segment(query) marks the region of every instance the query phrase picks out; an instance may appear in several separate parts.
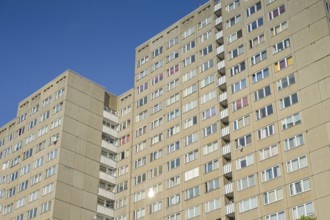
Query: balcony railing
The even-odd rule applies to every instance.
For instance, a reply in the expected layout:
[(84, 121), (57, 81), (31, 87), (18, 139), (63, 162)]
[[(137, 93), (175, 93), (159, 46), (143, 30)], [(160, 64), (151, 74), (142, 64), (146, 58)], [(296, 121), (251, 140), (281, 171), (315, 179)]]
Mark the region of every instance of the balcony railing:
[(220, 45), (222, 46), (217, 47), (217, 53), (218, 55), (224, 52), (224, 45)]
[(225, 86), (226, 82), (226, 76), (222, 76), (221, 78), (220, 76), (218, 83), (219, 87)]
[(228, 118), (228, 108), (225, 109), (221, 111), (220, 112), (220, 118), (221, 120), (226, 118), (227, 116)]
[(224, 175), (232, 172), (232, 166), (231, 162), (229, 163), (224, 165), (223, 168), (223, 173)]
[(118, 132), (115, 130), (107, 126), (103, 125), (103, 129), (102, 130), (103, 132), (108, 134), (115, 138), (118, 138)]
[(223, 38), (223, 31), (221, 30), (222, 31), (218, 31), (216, 34), (216, 40), (218, 40), (222, 38)]
[(224, 60), (220, 61), (217, 65), (219, 66), (217, 66), (219, 71), (224, 68), (225, 68), (225, 61)]
[(218, 17), (215, 21), (215, 24), (216, 26), (221, 24), (222, 22), (222, 17)]
[(111, 175), (100, 171), (99, 174), (99, 178), (106, 181), (110, 183), (115, 183), (115, 177)]
[(114, 210), (107, 207), (101, 205), (97, 205), (97, 212), (103, 215), (111, 217), (114, 217)]
[(101, 156), (101, 163), (102, 163), (110, 167), (116, 168), (116, 162), (113, 160), (109, 158), (102, 155)]
[(118, 124), (119, 123), (119, 119), (115, 112), (114, 111), (110, 109), (105, 107), (103, 113), (103, 117), (109, 119), (109, 120), (114, 122)]
[(110, 191), (104, 190), (106, 189), (99, 188), (98, 193), (98, 195), (105, 197), (112, 200), (115, 200), (114, 193)]
[(219, 100), (220, 103), (226, 101), (227, 99), (227, 92), (225, 92), (221, 94), (220, 93)]
[(214, 7), (214, 10), (215, 12), (221, 9), (221, 2), (217, 3)]
[(229, 135), (230, 130), (229, 127), (229, 126), (222, 128), (221, 131), (221, 136), (224, 137), (228, 135)]
[(232, 204), (229, 204), (225, 206), (226, 210), (226, 215), (229, 215), (235, 212), (235, 208), (234, 203), (230, 203)]
[(231, 153), (231, 148), (230, 144), (228, 144), (222, 147), (222, 155), (226, 155), (230, 153)]
[(224, 185), (224, 187), (225, 195), (229, 194), (233, 192), (233, 183), (231, 183)]
[(102, 147), (108, 150), (116, 153), (117, 151), (117, 146), (114, 144), (108, 141), (104, 140), (102, 140)]

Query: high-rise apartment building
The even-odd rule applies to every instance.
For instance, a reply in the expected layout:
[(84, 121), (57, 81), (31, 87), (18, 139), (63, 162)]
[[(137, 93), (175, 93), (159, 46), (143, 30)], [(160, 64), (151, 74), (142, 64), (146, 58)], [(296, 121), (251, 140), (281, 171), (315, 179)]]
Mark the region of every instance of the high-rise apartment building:
[(133, 89), (119, 96), (113, 95), (100, 86), (70, 71), (65, 72), (19, 104), (17, 117), (0, 129), (0, 197), (1, 219), (15, 220), (36, 219), (159, 220), (207, 219), (218, 220), (284, 220), (298, 219), (302, 216), (312, 216), (322, 220), (329, 219), (330, 212), (326, 204), (330, 204), (330, 114), (328, 110), (330, 106), (330, 2), (326, 0), (237, 0), (215, 1), (211, 0), (141, 45), (136, 50), (135, 84)]

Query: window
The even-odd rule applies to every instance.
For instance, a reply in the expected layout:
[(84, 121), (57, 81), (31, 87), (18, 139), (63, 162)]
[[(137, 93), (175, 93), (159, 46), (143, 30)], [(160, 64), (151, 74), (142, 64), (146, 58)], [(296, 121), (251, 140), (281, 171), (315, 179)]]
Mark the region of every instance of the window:
[(64, 93), (65, 89), (63, 88), (62, 88), (56, 92), (55, 95), (55, 99), (57, 99), (61, 97)]
[(161, 158), (163, 153), (162, 149), (160, 149), (155, 151), (151, 153), (150, 154), (150, 162), (152, 162), (156, 160)]
[(303, 156), (302, 156), (292, 160), (289, 160), (287, 163), (287, 171), (288, 173), (296, 171), (300, 169), (302, 169), (308, 166), (307, 156), (305, 155)]
[(172, 111), (167, 114), (167, 120), (170, 121), (174, 119), (180, 115), (180, 110), (178, 109), (176, 109)]
[(239, 7), (240, 3), (240, 0), (233, 0), (231, 3), (226, 6), (226, 11), (229, 12), (230, 12)]
[(259, 153), (259, 155), (260, 161), (265, 160), (267, 159), (275, 156), (278, 155), (279, 151), (278, 150), (278, 145), (276, 144), (269, 146), (260, 150)]
[(145, 149), (146, 147), (146, 141), (143, 141), (139, 143), (135, 146), (136, 152), (139, 152)]
[(160, 211), (162, 208), (162, 202), (157, 202), (150, 205), (150, 212), (153, 213)]
[(171, 96), (171, 97), (167, 99), (167, 106), (171, 105), (180, 100), (180, 95), (181, 94), (177, 93)]
[(248, 188), (250, 188), (256, 185), (256, 175), (254, 174), (249, 176), (248, 176), (241, 179), (237, 180), (237, 191), (241, 191), (244, 190)]
[(255, 55), (250, 58), (251, 64), (251, 66), (255, 65), (266, 59), (267, 59), (267, 51), (265, 50)]
[(30, 172), (31, 165), (29, 164), (26, 165), (20, 169), (20, 175), (22, 176), (28, 173), (29, 172)]
[[(26, 120), (27, 118), (27, 113), (23, 113), (25, 114), (20, 115), (18, 119), (18, 123), (20, 123)], [(1, 147), (3, 144), (0, 144)], [(1, 140), (0, 143), (2, 142)]]
[(298, 134), (298, 135), (288, 138), (284, 140), (284, 150), (287, 151), (295, 148), (300, 146), (304, 144), (304, 135), (302, 134)]
[(297, 93), (293, 93), (295, 94), (292, 94), (284, 98), (280, 99), (280, 109), (282, 110), (295, 104), (298, 103), (298, 97)]
[(145, 197), (145, 191), (143, 190), (141, 191), (140, 191), (136, 193), (134, 193), (133, 197), (133, 201), (136, 202), (143, 200)]
[(215, 210), (220, 208), (220, 198), (217, 198), (206, 202), (205, 205), (205, 213), (207, 213)]
[[(283, 211), (281, 211), (279, 212), (265, 216), (264, 219), (265, 220), (284, 220), (286, 219), (285, 214), (285, 212)], [(266, 0), (268, 1), (270, 0)]]
[(168, 76), (170, 76), (178, 72), (179, 70), (179, 64), (175, 64), (177, 65), (170, 67), (167, 71)]
[(163, 60), (160, 60), (156, 62), (151, 66), (151, 72), (153, 72), (162, 67), (163, 65)]
[(295, 114), (283, 119), (281, 122), (282, 126), (282, 130), (285, 130), (296, 125), (300, 124), (301, 122), (301, 114), (299, 113), (297, 113)]
[(176, 177), (172, 177), (167, 180), (167, 188), (171, 188), (175, 186), (180, 184), (180, 176), (174, 176)]
[(273, 54), (275, 54), (289, 47), (290, 47), (290, 39), (288, 38), (284, 40), (274, 45), (273, 45), (272, 49), (273, 47)]
[(182, 218), (180, 216), (182, 215), (180, 213), (176, 213), (176, 214), (171, 215), (167, 217), (167, 220), (179, 220)]
[(312, 202), (309, 202), (307, 203), (293, 207), (292, 209), (293, 215), (294, 220), (298, 220), (299, 219), (303, 216), (309, 216), (314, 214), (314, 207)]
[(184, 59), (183, 63), (184, 67), (186, 67), (191, 64), (195, 62), (195, 55), (193, 55), (189, 57), (185, 59)]
[(275, 134), (275, 125), (273, 124), (271, 125), (269, 125), (263, 128), (258, 130), (257, 135), (258, 133), (258, 139), (261, 140)]
[(135, 161), (135, 168), (138, 168), (144, 166), (146, 163), (146, 157), (141, 157), (143, 158), (140, 158), (136, 160)]
[(259, 18), (254, 21), (250, 23), (249, 23), (247, 27), (248, 27), (248, 32), (251, 32), (259, 27), (263, 25), (263, 18), (261, 17)]
[(190, 27), (190, 28), (184, 31), (182, 35), (183, 38), (186, 38), (190, 36), (195, 33), (195, 27)]
[(252, 138), (251, 134), (250, 134), (243, 136), (237, 139), (235, 139), (235, 147), (236, 151), (238, 149), (242, 149), (242, 148), (247, 146), (251, 144), (252, 142)]
[(257, 36), (250, 40), (249, 41), (250, 48), (253, 48), (262, 43), (265, 41), (265, 35), (263, 34), (261, 34)]
[(287, 29), (288, 29), (288, 23), (289, 22), (285, 21), (281, 23), (280, 24), (275, 26), (270, 29), (272, 37), (273, 36), (277, 35), (279, 34)]
[(55, 159), (57, 156), (57, 149), (53, 150), (52, 151), (48, 153), (48, 161)]
[(199, 36), (199, 40), (201, 44), (202, 43), (209, 39), (212, 34), (212, 30), (210, 30), (206, 32)]
[(60, 112), (63, 108), (63, 102), (62, 102), (58, 104), (53, 107), (54, 113), (56, 113)]
[(33, 150), (33, 148), (32, 148), (28, 150), (23, 153), (23, 160), (24, 160), (32, 156)]
[[(26, 201), (25, 197), (18, 199), (16, 203), (16, 209), (17, 209), (25, 205)], [(23, 220), (23, 214), (21, 218), (14, 218), (14, 220), (17, 219)]]
[(154, 114), (162, 110), (163, 108), (163, 102), (161, 102), (153, 106), (151, 110), (151, 114)]
[(180, 125), (176, 125), (174, 126), (173, 126), (167, 130), (167, 137), (170, 137), (180, 132)]
[(183, 49), (183, 52), (187, 52), (195, 47), (195, 40), (194, 40), (190, 42), (185, 45), (184, 45), (182, 49)]
[(212, 58), (211, 60), (209, 60), (204, 63), (200, 66), (200, 73), (202, 73), (206, 71), (214, 66), (214, 62)]
[(235, 32), (232, 34), (228, 36), (228, 44), (229, 44), (237, 40), (242, 37), (242, 31), (241, 29), (239, 30), (236, 32)]
[(198, 205), (187, 209), (186, 212), (186, 219), (190, 219), (196, 217), (200, 215), (200, 206)]
[(204, 167), (205, 173), (209, 173), (219, 168), (219, 162), (218, 160), (214, 160), (212, 161), (211, 161), (205, 164)]
[(153, 58), (159, 55), (163, 52), (163, 47), (160, 47), (158, 48), (153, 51), (152, 52), (152, 58)]
[(272, 167), (268, 169), (262, 171), (261, 174), (262, 182), (265, 182), (276, 178), (280, 176), (281, 176), (281, 171), (279, 166), (276, 166)]
[(32, 107), (30, 111), (30, 115), (32, 115), (36, 113), (37, 111), (38, 113), (39, 108), (39, 104), (35, 105), (34, 107)]
[(200, 97), (201, 99), (201, 104), (203, 104), (210, 101), (211, 100), (215, 98), (216, 98), (216, 90), (212, 90), (214, 91), (211, 91), (205, 94)]
[(196, 76), (196, 70), (191, 70), (191, 71), (185, 74), (184, 74), (182, 78), (183, 82), (186, 82)]
[(193, 143), (197, 141), (198, 141), (198, 133), (193, 133), (193, 134), (186, 136), (184, 139), (185, 146), (189, 146), (188, 145)]
[(167, 162), (168, 170), (171, 170), (176, 168), (180, 166), (180, 158), (177, 158), (173, 160)]
[(168, 48), (170, 48), (178, 44), (178, 37), (174, 37), (176, 38), (172, 38), (172, 39), (168, 41)]
[(258, 2), (252, 6), (247, 9), (246, 14), (247, 12), (247, 17), (248, 17), (255, 13), (261, 9), (261, 3), (260, 1)]
[(137, 93), (139, 94), (144, 91), (148, 89), (148, 82), (143, 83), (142, 85), (138, 86), (137, 87)]
[(231, 85), (232, 92), (233, 94), (247, 87), (247, 80), (245, 79), (242, 80), (237, 82)]
[(273, 107), (271, 103), (270, 105), (269, 105), (257, 110), (256, 112), (256, 116), (257, 120), (259, 120), (268, 116), (272, 114), (273, 114)]
[[(41, 122), (49, 118), (50, 115), (50, 111), (45, 111), (47, 112), (42, 113), (40, 117), (40, 122)], [(31, 128), (35, 127), (31, 124), (31, 126), (30, 124)]]
[(189, 86), (189, 87), (184, 89), (183, 92), (183, 97), (186, 97), (190, 95), (195, 92), (196, 92), (197, 88), (196, 84), (191, 85), (193, 86)]
[(247, 155), (236, 160), (236, 170), (239, 170), (251, 165), (254, 164), (254, 158), (253, 154), (249, 154), (251, 155)]
[(247, 115), (234, 121), (233, 122), (233, 130), (235, 131), (250, 124), (250, 115)]
[(183, 113), (186, 113), (193, 109), (197, 107), (197, 102), (198, 104), (197, 100), (192, 100), (194, 101), (191, 101), (188, 103), (184, 105), (183, 106)]
[(153, 178), (162, 174), (163, 172), (162, 166), (157, 166), (159, 167), (154, 168), (150, 170), (149, 169), (150, 177), (151, 178)]
[(161, 73), (153, 77), (151, 83), (152, 81), (152, 85), (154, 85), (158, 83), (163, 80), (163, 73)]
[(278, 16), (284, 13), (285, 11), (285, 5), (282, 5), (277, 8), (273, 10), (268, 13), (269, 20), (272, 20)]
[(264, 203), (266, 205), (283, 199), (283, 190), (282, 188), (279, 188), (263, 193)]
[(137, 74), (137, 81), (147, 76), (148, 74), (148, 70), (146, 69), (142, 71)]
[(205, 155), (209, 154), (218, 150), (218, 143), (219, 142), (216, 141), (212, 142), (204, 146), (203, 147), (203, 155)]
[(244, 53), (244, 49), (243, 45), (240, 45), (240, 46), (234, 49), (228, 53), (228, 60), (234, 59), (235, 58), (240, 55)]
[(206, 137), (211, 135), (217, 132), (217, 124), (215, 123), (211, 125), (202, 129), (203, 135), (203, 137)]
[(233, 112), (237, 111), (247, 106), (248, 106), (248, 98), (246, 97), (242, 97), (244, 98), (241, 98), (232, 103), (233, 108)]
[(212, 46), (213, 45), (208, 45), (208, 46), (204, 48), (201, 50), (200, 49), (200, 53), (202, 57), (205, 56), (213, 51)]
[(138, 108), (146, 104), (147, 102), (147, 96), (144, 97), (140, 99), (136, 102), (137, 104), (137, 108)]
[(290, 57), (287, 57), (279, 61), (274, 64), (275, 66), (275, 72), (277, 72), (284, 69), (293, 64), (293, 60), (292, 56), (288, 56)]
[(46, 178), (47, 178), (55, 174), (56, 168), (55, 164), (54, 166), (50, 167), (51, 168), (46, 169)]
[(277, 90), (279, 91), (284, 89), (290, 86), (291, 85), (296, 83), (296, 81), (294, 73), (291, 74), (277, 81), (276, 86), (277, 84)]
[(9, 198), (15, 195), (16, 193), (16, 187), (14, 187), (7, 190), (7, 198)]
[(168, 145), (167, 147), (168, 149), (168, 154), (169, 154), (175, 151), (180, 149), (180, 143), (181, 142), (177, 141), (173, 143)]
[(192, 126), (197, 124), (197, 116), (193, 116), (193, 117), (188, 119), (183, 122), (183, 128), (186, 129), (192, 127)]
[(209, 85), (214, 82), (215, 78), (214, 74), (212, 74), (204, 78), (200, 81), (200, 87), (203, 88)]
[(254, 95), (255, 101), (259, 101), (259, 100), (264, 98), (270, 95), (271, 95), (271, 90), (269, 85), (259, 90), (254, 92)]
[(308, 179), (306, 179), (300, 180), (290, 184), (289, 187), (290, 192), (290, 196), (293, 196), (310, 190), (311, 189), (311, 185), (309, 177)]
[(241, 15), (239, 14), (226, 21), (226, 28), (229, 28), (233, 26), (241, 21)]
[(171, 90), (175, 88), (179, 85), (179, 79), (178, 78), (174, 80), (169, 83), (168, 84), (168, 90)]
[(185, 200), (188, 200), (196, 197), (200, 195), (200, 193), (199, 186), (196, 186), (188, 189), (184, 192), (185, 194)]
[(36, 217), (38, 213), (37, 212), (37, 208), (37, 207), (30, 210), (28, 210), (27, 214), (28, 212), (28, 219), (32, 219)]
[(41, 213), (44, 213), (50, 210), (51, 208), (51, 201), (49, 201), (47, 202), (42, 204), (41, 207)]
[(250, 197), (252, 198), (245, 199), (239, 202), (239, 213), (241, 213), (254, 209), (258, 207), (258, 204), (257, 197)]
[(326, 3), (326, 8), (328, 13), (330, 13), (330, 4), (328, 3)]
[(35, 169), (43, 165), (43, 159), (44, 157), (43, 156), (39, 158), (33, 163), (33, 169)]
[(139, 219), (145, 216), (145, 209), (143, 208), (136, 210), (133, 211), (133, 220)]
[(252, 75), (253, 83), (256, 83), (264, 79), (265, 78), (269, 77), (269, 68), (266, 68), (262, 70), (257, 72)]
[(153, 145), (158, 143), (163, 140), (163, 133), (159, 133), (161, 134), (156, 135), (151, 138), (151, 145)]
[(188, 181), (195, 178), (199, 177), (199, 167), (197, 167), (195, 168), (185, 172), (184, 175), (185, 179), (183, 180)]
[(245, 61), (242, 62), (230, 68), (230, 75), (233, 76), (245, 70), (246, 68)]
[(22, 182), (18, 185), (18, 192), (25, 191), (23, 190), (27, 189), (28, 185), (28, 180), (26, 180)]
[(171, 196), (167, 198), (168, 207), (170, 207), (180, 203), (180, 194), (176, 194), (176, 195)]
[(220, 188), (220, 180), (218, 177), (217, 179), (213, 179), (205, 183), (205, 192), (207, 193)]
[(146, 173), (144, 173), (139, 175), (135, 177), (134, 176), (134, 181), (135, 185), (137, 185), (145, 181), (146, 179)]
[(151, 129), (154, 129), (158, 127), (163, 124), (163, 118), (161, 118), (163, 117), (159, 118), (151, 122)]

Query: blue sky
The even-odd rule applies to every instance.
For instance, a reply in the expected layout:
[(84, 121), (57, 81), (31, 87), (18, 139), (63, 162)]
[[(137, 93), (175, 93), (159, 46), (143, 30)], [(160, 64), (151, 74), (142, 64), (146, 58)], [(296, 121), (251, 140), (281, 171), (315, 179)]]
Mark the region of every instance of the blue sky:
[(116, 0), (0, 0), (0, 27), (1, 31), (0, 38), (0, 98), (1, 102), (0, 115), (0, 127), (16, 116), (17, 104), (25, 98), (66, 70), (70, 69), (105, 87), (109, 91), (117, 95), (121, 94), (128, 89), (133, 87), (134, 64), (135, 48), (144, 42), (201, 5), (208, 0)]

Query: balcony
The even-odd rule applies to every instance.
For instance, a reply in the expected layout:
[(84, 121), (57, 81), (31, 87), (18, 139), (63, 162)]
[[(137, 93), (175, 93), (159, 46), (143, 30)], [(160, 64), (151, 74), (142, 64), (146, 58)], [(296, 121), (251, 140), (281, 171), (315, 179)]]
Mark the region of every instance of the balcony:
[(110, 191), (104, 190), (106, 189), (99, 188), (98, 193), (98, 195), (104, 197), (108, 199), (115, 200), (114, 195), (114, 193)]
[(222, 17), (218, 17), (215, 21), (215, 27), (218, 29), (222, 29)]
[(229, 135), (230, 131), (229, 126), (227, 126), (221, 129), (221, 137), (223, 138)]
[(228, 123), (228, 108), (223, 109), (225, 110), (220, 111), (220, 119), (221, 121), (226, 123), (227, 121)]
[(119, 119), (118, 117), (113, 110), (109, 109), (105, 107), (104, 111), (103, 112), (103, 117), (109, 119), (109, 120), (114, 122), (118, 124), (119, 124)]
[(117, 131), (107, 126), (102, 125), (104, 126), (103, 127), (102, 131), (107, 134), (115, 138), (118, 138), (118, 134)]
[(222, 31), (218, 31), (216, 34), (216, 40), (219, 44), (223, 44), (223, 31), (221, 30)]
[(223, 175), (224, 175), (228, 174), (232, 172), (232, 163), (231, 162), (229, 163), (224, 165), (223, 168)]
[(106, 181), (110, 183), (113, 183), (114, 185), (115, 181), (115, 177), (106, 173), (100, 171), (99, 174), (99, 178)]
[(104, 140), (102, 140), (102, 147), (106, 149), (115, 153), (117, 152), (117, 146), (114, 144), (108, 141)]
[(225, 72), (225, 61), (223, 60), (221, 61), (217, 64), (218, 71), (220, 74), (224, 74)]
[(109, 158), (102, 155), (101, 156), (101, 163), (106, 165), (110, 167), (116, 168), (116, 162), (113, 160)]
[(113, 217), (114, 217), (114, 210), (107, 207), (101, 205), (97, 205), (97, 213), (99, 213), (106, 216)]
[(235, 212), (235, 208), (234, 203), (232, 203), (225, 206), (226, 215), (230, 215), (234, 213)]
[(219, 102), (220, 104), (224, 104), (224, 102), (227, 102), (227, 92), (223, 92), (225, 93), (220, 94), (219, 98)]
[(218, 13), (217, 12), (221, 9), (221, 2), (218, 2), (214, 7), (214, 12)]
[(229, 183), (229, 184), (224, 185), (224, 191), (225, 195), (227, 195), (233, 193), (233, 183)]
[(217, 54), (220, 59), (224, 59), (224, 49), (225, 51), (224, 45), (220, 45), (222, 46), (217, 47), (216, 52), (217, 50)]
[(231, 148), (230, 144), (228, 144), (222, 147), (222, 154), (223, 156), (228, 154), (231, 153)]
[(219, 78), (218, 82), (219, 88), (223, 90), (226, 89), (226, 76), (223, 76)]

